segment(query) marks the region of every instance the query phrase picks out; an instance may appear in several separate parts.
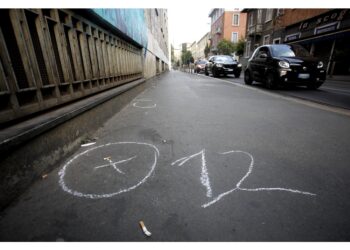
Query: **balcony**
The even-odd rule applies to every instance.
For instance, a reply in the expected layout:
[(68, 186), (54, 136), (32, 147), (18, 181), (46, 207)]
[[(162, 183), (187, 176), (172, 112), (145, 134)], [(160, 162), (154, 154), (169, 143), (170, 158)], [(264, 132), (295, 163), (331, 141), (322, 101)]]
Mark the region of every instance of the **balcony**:
[(256, 24), (254, 25), (249, 27), (248, 30), (248, 36), (261, 36), (262, 34), (262, 24)]

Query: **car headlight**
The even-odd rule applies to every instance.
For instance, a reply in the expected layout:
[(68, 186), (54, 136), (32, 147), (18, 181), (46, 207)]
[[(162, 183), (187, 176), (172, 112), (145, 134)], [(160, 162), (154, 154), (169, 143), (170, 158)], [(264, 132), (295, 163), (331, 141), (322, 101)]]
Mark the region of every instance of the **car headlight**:
[(317, 66), (318, 69), (323, 68), (324, 65), (322, 61), (319, 61), (318, 65)]
[(216, 67), (223, 67), (223, 65), (218, 63), (217, 65), (216, 63)]
[(237, 67), (242, 67), (242, 64), (238, 64)]
[(284, 61), (279, 61), (278, 63), (281, 68), (289, 68), (290, 66), (290, 64), (288, 62)]

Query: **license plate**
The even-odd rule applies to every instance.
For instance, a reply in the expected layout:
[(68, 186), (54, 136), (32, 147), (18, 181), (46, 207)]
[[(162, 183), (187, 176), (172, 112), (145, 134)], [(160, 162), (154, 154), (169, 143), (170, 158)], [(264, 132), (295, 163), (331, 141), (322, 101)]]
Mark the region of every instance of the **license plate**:
[(301, 74), (298, 74), (298, 78), (303, 79), (309, 79), (310, 78), (310, 74), (306, 74), (305, 73)]
[(229, 69), (226, 71), (233, 71), (233, 69)]

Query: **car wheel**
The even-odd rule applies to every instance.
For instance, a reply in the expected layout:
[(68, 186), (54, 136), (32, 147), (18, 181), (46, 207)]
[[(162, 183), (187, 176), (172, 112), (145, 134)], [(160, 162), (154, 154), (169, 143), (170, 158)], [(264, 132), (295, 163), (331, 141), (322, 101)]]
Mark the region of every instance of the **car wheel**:
[(277, 85), (276, 81), (275, 80), (274, 75), (271, 73), (270, 72), (267, 76), (266, 81), (266, 87), (269, 89), (276, 89)]
[(205, 68), (205, 75), (208, 76), (209, 74), (207, 70), (207, 68)]
[(319, 88), (322, 84), (323, 83), (314, 83), (307, 85), (307, 88), (311, 90), (315, 90)]
[(245, 84), (250, 85), (251, 85), (253, 81), (251, 75), (250, 71), (248, 70), (246, 70), (244, 74), (244, 78)]
[(240, 73), (241, 72), (237, 73), (234, 74), (235, 78), (239, 78), (240, 77)]

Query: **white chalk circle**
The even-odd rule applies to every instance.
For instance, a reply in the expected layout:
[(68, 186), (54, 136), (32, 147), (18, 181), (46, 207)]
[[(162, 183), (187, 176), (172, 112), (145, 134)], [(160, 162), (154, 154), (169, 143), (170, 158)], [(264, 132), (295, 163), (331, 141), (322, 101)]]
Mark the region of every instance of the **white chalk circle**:
[[(106, 144), (92, 148), (76, 155), (65, 164), (59, 172), (59, 184), (63, 190), (75, 196), (93, 199), (108, 198), (133, 190), (145, 183), (154, 171), (160, 151), (154, 145), (140, 142), (116, 142)], [(109, 156), (102, 157), (107, 154)]]
[(133, 106), (139, 108), (149, 109), (157, 107), (156, 106), (156, 104), (150, 105), (146, 105), (150, 103), (148, 102), (152, 102), (152, 100), (146, 99), (137, 99), (136, 102), (133, 103)]

